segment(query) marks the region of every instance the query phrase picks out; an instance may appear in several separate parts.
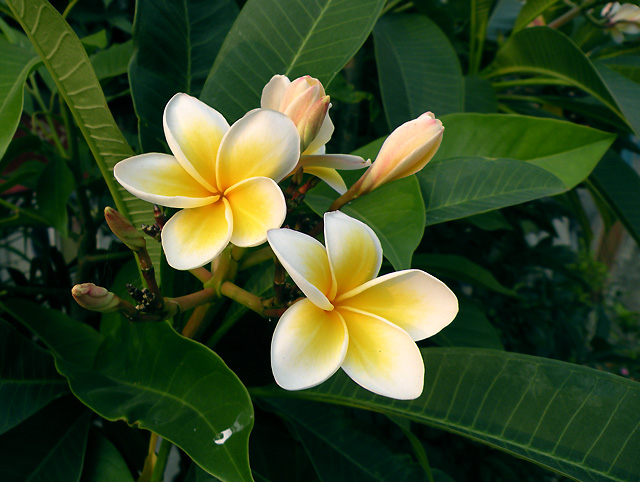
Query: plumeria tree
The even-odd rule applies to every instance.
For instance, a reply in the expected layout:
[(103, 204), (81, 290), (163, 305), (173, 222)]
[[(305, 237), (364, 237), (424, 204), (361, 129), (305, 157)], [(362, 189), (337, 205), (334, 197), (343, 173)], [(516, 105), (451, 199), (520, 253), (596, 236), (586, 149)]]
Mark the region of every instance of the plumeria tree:
[(3, 265), (0, 280), (0, 478), (5, 481), (260, 481), (637, 480), (640, 476), (639, 318), (621, 301), (636, 285), (617, 292), (608, 275), (623, 237), (640, 243), (640, 179), (632, 164), (640, 133), (639, 6), (613, 3), (362, 0), (153, 1), (52, 4), (45, 0), (0, 1), (0, 155)]

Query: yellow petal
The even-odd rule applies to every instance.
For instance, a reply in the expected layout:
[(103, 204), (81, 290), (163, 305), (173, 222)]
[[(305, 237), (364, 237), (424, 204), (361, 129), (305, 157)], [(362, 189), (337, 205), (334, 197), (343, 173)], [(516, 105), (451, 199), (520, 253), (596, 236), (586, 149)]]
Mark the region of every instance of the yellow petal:
[(295, 283), (309, 299), (313, 303), (320, 308), (332, 311), (333, 307), (328, 297), (331, 293), (334, 284), (326, 251), (323, 245), (315, 239), (305, 234), (289, 229), (274, 229), (267, 233), (268, 241), (275, 254)]
[(408, 270), (393, 273), (374, 279), (349, 292), (343, 294), (338, 300), (341, 306), (346, 306), (364, 312), (373, 314), (385, 319), (398, 326), (410, 334), (413, 339), (417, 341), (431, 336), (437, 333), (451, 322), (455, 317), (458, 311), (458, 304), (456, 296), (444, 283), (432, 276), (420, 270)]
[(257, 246), (267, 240), (267, 230), (279, 228), (284, 221), (286, 214), (286, 203), (281, 189), (272, 179), (261, 177), (246, 180), (234, 186), (225, 192), (225, 197), (229, 202), (233, 216), (233, 230), (231, 241), (235, 245), (243, 247)]
[(263, 89), (261, 99), (261, 107), (267, 109), (276, 110), (280, 110), (281, 103), (287, 89), (291, 82), (285, 75), (274, 75), (271, 79), (265, 86)]
[(183, 208), (192, 208), (206, 205), (216, 201), (219, 197), (206, 189), (190, 175), (185, 170), (174, 157), (166, 154), (152, 153), (135, 156), (115, 164), (114, 175), (117, 181), (128, 191), (137, 197), (146, 201), (168, 207)]
[(396, 399), (407, 400), (418, 398), (422, 392), (424, 380), (424, 363), (419, 350), (415, 343), (406, 332), (385, 320), (373, 316), (352, 312), (341, 307), (335, 310), (343, 316), (349, 336), (349, 346), (341, 368), (358, 384), (377, 394)]
[(300, 154), (300, 140), (295, 126), (291, 120), (283, 114), (275, 111), (264, 109), (255, 109), (236, 122), (229, 130), (221, 141), (217, 164), (217, 177), (218, 187), (223, 191), (244, 180), (254, 177), (269, 177), (278, 182), (295, 168)]
[(287, 310), (280, 319), (274, 333), (271, 348), (271, 364), (275, 380), (282, 387), (288, 390), (300, 390), (318, 385), (334, 374), (340, 366), (347, 350), (348, 340), (347, 330), (339, 314), (322, 310), (306, 299), (296, 303)]
[(315, 176), (319, 178), (326, 183), (340, 194), (344, 194), (347, 190), (346, 184), (340, 175), (335, 169), (324, 167), (305, 167), (304, 172)]
[(228, 245), (233, 227), (231, 211), (225, 198), (207, 206), (191, 209), (184, 209), (171, 217), (162, 229), (162, 244), (169, 265), (176, 269), (183, 270), (193, 269), (204, 265), (211, 261)]
[(176, 94), (169, 102), (165, 108), (163, 122), (166, 139), (172, 152), (186, 171), (190, 174), (209, 190), (216, 192), (216, 160), (220, 143), (229, 126), (223, 116), (215, 110), (197, 99), (186, 94)]
[(325, 242), (330, 265), (337, 285), (336, 297), (355, 288), (372, 279), (377, 275), (382, 263), (382, 249), (379, 240), (371, 228), (365, 224), (339, 211), (324, 214), (325, 230)]

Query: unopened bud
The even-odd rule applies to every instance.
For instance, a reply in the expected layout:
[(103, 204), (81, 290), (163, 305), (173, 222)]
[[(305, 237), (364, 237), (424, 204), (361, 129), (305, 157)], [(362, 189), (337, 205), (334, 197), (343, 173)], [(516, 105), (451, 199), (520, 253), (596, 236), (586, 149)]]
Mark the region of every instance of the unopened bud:
[(430, 111), (416, 119), (403, 124), (393, 131), (385, 141), (376, 159), (371, 166), (357, 183), (357, 195), (360, 196), (369, 192), (383, 184), (406, 177), (419, 171), (430, 161), (437, 151), (441, 143), (444, 129), (441, 123)]
[(107, 223), (112, 231), (128, 248), (135, 252), (145, 248), (146, 244), (143, 233), (139, 231), (123, 216), (116, 210), (110, 207), (106, 207), (104, 213)]
[(79, 305), (86, 309), (104, 313), (118, 311), (120, 303), (120, 298), (113, 293), (104, 288), (91, 283), (76, 284), (72, 289), (72, 296)]
[(276, 74), (263, 90), (261, 103), (262, 107), (276, 110), (285, 114), (293, 121), (297, 128), (301, 139), (301, 152), (304, 152), (317, 136), (325, 122), (330, 122), (328, 115), (328, 110), (331, 104), (320, 81), (310, 76), (304, 76), (291, 81), (285, 76)]

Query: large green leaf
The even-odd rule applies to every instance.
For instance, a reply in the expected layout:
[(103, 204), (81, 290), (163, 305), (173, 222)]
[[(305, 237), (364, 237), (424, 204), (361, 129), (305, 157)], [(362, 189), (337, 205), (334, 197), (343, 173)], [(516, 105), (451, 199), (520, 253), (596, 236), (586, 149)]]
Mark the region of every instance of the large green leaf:
[(636, 133), (640, 133), (640, 86), (602, 64), (596, 67), (582, 51), (566, 36), (557, 30), (546, 27), (536, 27), (525, 29), (515, 34), (499, 50), (489, 72), (490, 76), (528, 73), (541, 74), (557, 78), (581, 89), (598, 99), (626, 122)]
[(398, 416), (446, 430), (497, 448), (577, 480), (588, 481), (615, 481), (626, 482), (640, 479), (640, 384), (627, 379), (578, 365), (542, 358), (490, 350), (457, 348), (422, 349), (426, 367), (425, 388), (422, 396), (413, 401), (403, 402), (374, 395), (361, 388), (341, 373), (316, 388), (300, 392), (285, 392), (276, 388), (255, 389), (251, 393), (257, 397), (292, 397), (346, 405)]
[(64, 159), (54, 158), (49, 161), (42, 171), (38, 181), (37, 190), (38, 212), (44, 218), (64, 237), (68, 237), (68, 223), (67, 204), (71, 195), (75, 188), (75, 181), (72, 173)]
[(459, 157), (481, 157), (518, 159), (540, 167), (562, 180), (566, 189), (570, 189), (586, 178), (615, 139), (615, 135), (564, 121), (523, 116), (495, 114), (490, 115), (474, 114), (452, 114), (441, 119), (446, 129), (442, 143), (433, 161)]
[(631, 166), (614, 154), (608, 153), (598, 165), (592, 174), (590, 180), (599, 193), (607, 202), (632, 236), (640, 245), (640, 176)]
[(469, 114), (452, 114), (442, 119), (446, 129), (442, 144), (434, 159), (417, 175), (425, 201), (428, 225), (483, 212), (562, 192), (572, 188), (587, 177), (613, 141), (614, 135), (562, 121), (521, 116)]
[(24, 95), (24, 86), (27, 78), (31, 71), (36, 67), (40, 60), (39, 56), (31, 49), (12, 44), (0, 37), (0, 50), (3, 54), (0, 58), (0, 159), (2, 158), (18, 126), (23, 109)]
[(124, 320), (111, 337), (105, 337), (84, 324), (74, 321), (62, 313), (17, 300), (6, 303), (7, 309), (42, 340), (53, 352), (58, 370), (67, 377), (73, 393), (84, 403), (108, 420), (123, 420), (155, 432), (180, 447), (199, 465), (225, 482), (243, 482), (252, 480), (248, 462), (248, 439), (253, 423), (253, 408), (245, 388), (235, 375), (215, 353), (195, 341), (181, 337), (165, 322), (133, 324)]
[(190, 0), (179, 2), (160, 2), (153, 0), (137, 0), (134, 27), (134, 50), (129, 69), (129, 75), (133, 100), (139, 121), (139, 133), (141, 146), (144, 151), (164, 152), (163, 111), (170, 98), (178, 92), (182, 92), (198, 96), (222, 43), (238, 13), (238, 8), (234, 0), (219, 0), (215, 3), (208, 0)]
[(370, 482), (425, 482), (429, 480), (425, 471), (406, 454), (399, 454), (390, 449), (389, 445), (372, 435), (366, 427), (347, 417), (343, 409), (316, 403), (273, 398), (263, 401), (266, 408), (277, 413), (286, 420), (290, 422), (313, 462), (319, 478), (324, 482), (347, 481)]
[(464, 81), (457, 55), (446, 36), (435, 23), (426, 17), (419, 15), (385, 15), (377, 23), (373, 30), (378, 73), (382, 97), (389, 126), (393, 129), (405, 122), (415, 118), (427, 111), (431, 111), (438, 116), (462, 111), (464, 106)]
[[(136, 225), (154, 223), (151, 205), (131, 195), (116, 183), (112, 173), (113, 167), (117, 162), (133, 154), (116, 123), (108, 107), (98, 80), (83, 46), (75, 33), (53, 6), (45, 0), (7, 0), (7, 3), (25, 31), (64, 98), (100, 169), (118, 210)], [(160, 247), (150, 243), (149, 249), (155, 261), (159, 260)]]
[[(410, 177), (382, 186), (369, 194), (355, 200), (341, 208), (341, 211), (362, 221), (372, 228), (380, 239), (384, 255), (397, 270), (410, 268), (412, 255), (423, 237), (425, 224), (424, 205), (419, 186), (414, 176)], [(305, 201), (320, 217), (338, 196), (332, 189), (325, 185), (320, 185), (307, 194)]]
[(564, 183), (551, 173), (535, 165), (517, 160), (482, 157), (470, 157), (466, 158), (453, 158), (430, 164), (419, 173), (418, 177), (426, 208), (426, 224), (430, 225), (461, 218), (559, 193), (566, 190)]
[(39, 410), (51, 401), (63, 395), (68, 392), (66, 380), (57, 374), (51, 355), (21, 335), (8, 323), (0, 319), (0, 353), (2, 353), (2, 362), (0, 366), (0, 425), (0, 435), (18, 424)]
[(71, 397), (67, 397), (55, 401), (16, 427), (0, 436), (0, 479), (4, 482), (79, 482), (81, 474), (90, 419), (90, 413)]
[(293, 78), (307, 74), (317, 78), (326, 86), (361, 46), (369, 34), (384, 4), (384, 0), (313, 0), (248, 0), (225, 41), (204, 86), (201, 96), (202, 100), (222, 112), (229, 121), (237, 119), (247, 111), (259, 106), (262, 89), (274, 74), (283, 74)]

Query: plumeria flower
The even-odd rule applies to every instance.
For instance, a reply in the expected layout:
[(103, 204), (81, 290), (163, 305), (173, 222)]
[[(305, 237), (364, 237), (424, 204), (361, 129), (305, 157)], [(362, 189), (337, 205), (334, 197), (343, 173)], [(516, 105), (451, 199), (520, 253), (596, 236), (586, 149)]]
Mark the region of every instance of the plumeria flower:
[(625, 40), (623, 34), (636, 34), (640, 33), (640, 8), (636, 5), (626, 3), (622, 5), (617, 2), (613, 2), (605, 5), (600, 14), (607, 20), (606, 25), (607, 29), (617, 43), (621, 43)]
[(176, 94), (168, 103), (164, 111), (163, 122), (166, 139), (173, 155), (154, 153), (138, 155), (122, 161), (115, 166), (114, 174), (119, 183), (132, 194), (146, 201), (164, 206), (183, 209), (175, 214), (163, 227), (162, 243), (169, 265), (180, 270), (193, 269), (212, 261), (230, 242), (241, 247), (257, 246), (265, 241), (267, 230), (281, 226), (286, 214), (286, 206), (283, 194), (277, 183), (294, 168), (299, 158), (299, 138), (295, 125), (287, 116), (273, 110), (257, 109), (248, 113), (230, 127), (222, 115), (202, 102), (186, 94)]
[(326, 154), (325, 144), (330, 140), (334, 127), (328, 112), (331, 105), (322, 85), (317, 79), (309, 76), (304, 76), (291, 81), (284, 75), (275, 75), (263, 89), (260, 107), (279, 111), (290, 117), (297, 127), (300, 136), (302, 156), (294, 171), (303, 166), (304, 172), (318, 177), (342, 195), (347, 190), (346, 185), (336, 169), (350, 170), (364, 168), (370, 166), (370, 161), (365, 161), (359, 156), (340, 154)]
[(277, 257), (306, 297), (289, 307), (279, 321), (273, 336), (271, 351), (271, 363), (276, 382), (285, 389), (298, 390), (313, 387), (328, 379), (341, 367), (356, 383), (377, 394), (398, 399), (415, 399), (423, 392), (424, 363), (415, 341), (432, 336), (449, 324), (458, 312), (457, 298), (445, 284), (423, 271), (409, 270), (392, 273), (376, 278), (382, 262), (382, 251), (380, 243), (374, 232), (367, 225), (336, 210), (324, 215), (326, 247), (310, 236), (288, 229), (277, 229), (268, 231), (268, 241)]

